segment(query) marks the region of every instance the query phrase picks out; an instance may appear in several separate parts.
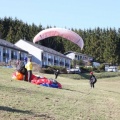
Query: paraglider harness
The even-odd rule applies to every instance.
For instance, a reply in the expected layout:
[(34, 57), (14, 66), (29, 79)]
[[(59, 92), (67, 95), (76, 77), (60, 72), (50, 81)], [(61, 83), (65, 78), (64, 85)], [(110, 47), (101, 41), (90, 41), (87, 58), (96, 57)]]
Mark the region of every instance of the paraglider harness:
[(24, 75), (27, 73), (27, 68), (26, 70), (25, 65), (23, 61), (21, 61), (17, 67), (17, 71)]

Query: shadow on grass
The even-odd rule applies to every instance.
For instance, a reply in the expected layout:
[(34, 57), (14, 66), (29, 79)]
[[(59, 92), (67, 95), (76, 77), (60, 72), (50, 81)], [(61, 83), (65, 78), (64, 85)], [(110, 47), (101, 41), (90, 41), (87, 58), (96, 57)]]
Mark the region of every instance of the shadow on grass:
[(99, 89), (106, 92), (114, 93), (119, 94), (120, 94), (120, 92), (113, 91), (109, 90)]
[[(81, 93), (86, 95), (90, 94), (90, 91), (87, 94), (86, 92), (78, 91), (77, 90), (68, 89), (68, 88), (62, 88), (63, 90), (72, 91), (72, 92), (78, 92), (78, 93)], [(90, 89), (90, 90), (92, 90)]]
[(10, 86), (0, 85), (0, 90), (4, 91), (8, 91), (12, 93), (12, 92), (15, 93), (24, 94), (22, 93), (32, 94), (36, 94), (40, 92), (38, 91), (28, 90), (25, 88), (21, 88), (13, 86)]
[(42, 118), (46, 119), (45, 120), (49, 118), (50, 120), (54, 120), (56, 119), (48, 114), (50, 113), (38, 113), (36, 114), (30, 111), (27, 110), (23, 111), (25, 110), (21, 110), (17, 109), (4, 106), (0, 106), (0, 111), (5, 111), (15, 113), (13, 112), (19, 113), (33, 115), (35, 117)]
[(17, 109), (4, 106), (0, 106), (0, 110), (3, 111), (14, 112), (27, 114), (34, 114), (30, 111), (26, 110), (27, 111)]

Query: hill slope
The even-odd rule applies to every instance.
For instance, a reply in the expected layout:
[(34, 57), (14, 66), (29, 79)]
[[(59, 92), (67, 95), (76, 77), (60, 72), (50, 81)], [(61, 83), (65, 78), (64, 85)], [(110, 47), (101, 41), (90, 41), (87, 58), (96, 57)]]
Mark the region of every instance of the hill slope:
[[(45, 87), (37, 85), (22, 81), (14, 80), (11, 79), (11, 76), (14, 71), (14, 69), (4, 68), (0, 68), (0, 116), (1, 120), (111, 120), (116, 119), (114, 120), (119, 120), (120, 116), (120, 87), (120, 82), (118, 77), (106, 79), (98, 79), (98, 81), (95, 86), (95, 89), (91, 89), (89, 85), (89, 81), (87, 80), (75, 80), (62, 77), (59, 76), (57, 80), (63, 85), (63, 89), (58, 89)], [(53, 78), (54, 76), (55, 75), (51, 75), (41, 74), (49, 78)]]

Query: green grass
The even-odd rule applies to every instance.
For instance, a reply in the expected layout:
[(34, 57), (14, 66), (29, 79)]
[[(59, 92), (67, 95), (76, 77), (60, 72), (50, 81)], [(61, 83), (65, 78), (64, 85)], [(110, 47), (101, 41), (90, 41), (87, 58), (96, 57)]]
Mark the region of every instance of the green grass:
[[(63, 89), (58, 89), (46, 87), (41, 86), (32, 84), (27, 82), (16, 80), (12, 80), (11, 78), (12, 74), (14, 71), (14, 69), (4, 68), (0, 68), (0, 120), (119, 120), (120, 118), (120, 81), (119, 77), (113, 77), (101, 79), (98, 79), (97, 83), (95, 84), (95, 88), (93, 89), (90, 88), (89, 82), (86, 78), (81, 80), (76, 80), (65, 77), (59, 76), (58, 77), (57, 81), (61, 83), (63, 87)], [(54, 75), (44, 74), (38, 74), (49, 78), (54, 78)], [(38, 73), (33, 73), (36, 74)]]
[[(85, 79), (89, 79), (89, 75), (91, 74), (87, 73), (81, 73), (79, 74), (69, 74), (65, 75), (67, 74), (62, 74), (59, 76), (70, 78), (77, 80)], [(102, 72), (98, 73), (94, 72), (94, 74), (98, 79), (105, 78), (115, 77), (119, 76), (120, 78), (120, 72)]]

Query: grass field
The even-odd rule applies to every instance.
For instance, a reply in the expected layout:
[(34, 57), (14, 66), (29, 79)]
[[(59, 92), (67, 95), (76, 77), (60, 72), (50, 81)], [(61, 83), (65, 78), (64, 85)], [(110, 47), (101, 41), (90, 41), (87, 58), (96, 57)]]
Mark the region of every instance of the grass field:
[[(89, 81), (86, 79), (78, 80), (74, 80), (72, 79), (59, 76), (57, 80), (57, 81), (61, 83), (63, 87), (63, 89), (50, 88), (32, 84), (27, 82), (15, 80), (11, 80), (11, 76), (14, 71), (14, 69), (4, 68), (0, 68), (0, 120), (120, 120), (120, 77), (114, 77), (102, 79), (98, 79), (97, 83), (95, 84), (95, 88), (93, 89), (90, 88)], [(39, 74), (48, 78), (54, 78), (54, 75), (45, 74)], [(36, 74), (38, 73), (33, 73)]]

